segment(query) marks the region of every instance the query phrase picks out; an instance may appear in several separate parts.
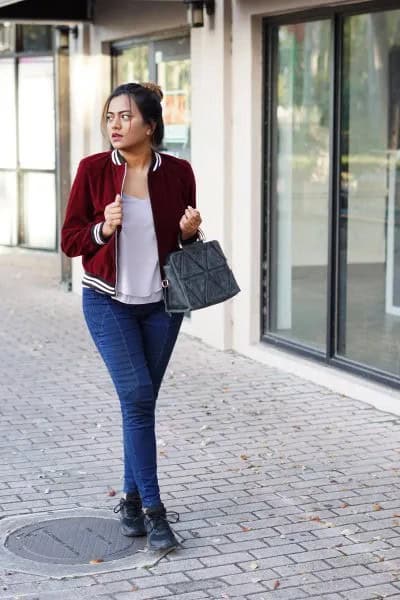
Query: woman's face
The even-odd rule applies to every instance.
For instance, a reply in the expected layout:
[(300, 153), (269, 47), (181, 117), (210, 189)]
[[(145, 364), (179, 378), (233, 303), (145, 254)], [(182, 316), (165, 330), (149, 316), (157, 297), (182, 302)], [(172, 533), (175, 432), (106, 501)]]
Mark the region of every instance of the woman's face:
[(112, 99), (109, 105), (107, 115), (106, 113), (107, 131), (112, 146), (121, 150), (128, 150), (142, 146), (144, 144), (150, 144), (152, 129), (150, 125), (145, 123), (141, 114), (134, 100), (127, 95), (121, 95)]

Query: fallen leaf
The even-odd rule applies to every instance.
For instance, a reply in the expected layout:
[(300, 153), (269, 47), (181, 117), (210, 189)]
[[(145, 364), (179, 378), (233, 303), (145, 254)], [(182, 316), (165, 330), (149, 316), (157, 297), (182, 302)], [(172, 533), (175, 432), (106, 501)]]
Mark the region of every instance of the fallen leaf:
[(393, 516), (395, 518), (400, 518), (400, 514), (396, 513), (394, 513)]
[(242, 531), (247, 532), (252, 530), (253, 529), (245, 526), (241, 526)]
[(99, 558), (100, 559), (94, 559), (90, 560), (90, 564), (98, 564), (104, 562), (104, 560)]
[(112, 497), (116, 495), (116, 492), (114, 488), (109, 488), (108, 492), (107, 493), (108, 496)]
[(274, 584), (273, 589), (274, 590), (278, 589), (280, 585), (280, 581), (278, 580), (276, 580)]
[(378, 511), (382, 510), (382, 506), (378, 503), (374, 503), (372, 506), (374, 511)]
[(308, 520), (317, 522), (321, 522), (321, 518), (318, 516), (312, 516), (308, 518)]
[(341, 504), (340, 507), (341, 508), (343, 509), (348, 507), (349, 505), (349, 504), (345, 502)]
[(385, 560), (383, 556), (379, 556), (378, 558), (378, 562), (383, 562)]
[(395, 527), (399, 527), (400, 525), (400, 521), (398, 520), (394, 520), (393, 522), (393, 526)]
[(249, 456), (248, 458), (248, 455), (244, 454), (241, 454), (240, 457), (242, 460), (248, 460)]

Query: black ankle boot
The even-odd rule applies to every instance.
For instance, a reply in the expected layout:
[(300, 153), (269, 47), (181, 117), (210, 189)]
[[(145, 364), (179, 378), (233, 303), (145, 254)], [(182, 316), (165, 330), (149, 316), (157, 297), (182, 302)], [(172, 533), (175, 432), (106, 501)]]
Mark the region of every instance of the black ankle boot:
[(179, 520), (179, 514), (175, 512), (171, 512), (167, 514), (166, 509), (162, 503), (159, 507), (153, 508), (147, 508), (143, 509), (144, 515), (144, 522), (147, 533), (148, 550), (164, 550), (176, 548), (180, 545), (169, 525), (169, 519), (174, 523)]
[(116, 513), (120, 512), (120, 530), (123, 535), (131, 537), (137, 537), (146, 535), (147, 531), (144, 522), (144, 518), (141, 501), (139, 495), (135, 495), (127, 494), (127, 498), (121, 498), (119, 504), (112, 509)]

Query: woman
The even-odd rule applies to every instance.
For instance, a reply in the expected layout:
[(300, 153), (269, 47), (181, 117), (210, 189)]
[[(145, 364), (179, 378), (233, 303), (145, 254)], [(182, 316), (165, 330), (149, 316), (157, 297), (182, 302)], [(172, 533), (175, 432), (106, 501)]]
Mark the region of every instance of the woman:
[(113, 511), (120, 512), (122, 534), (129, 536), (147, 535), (148, 548), (154, 550), (175, 548), (178, 543), (168, 521), (165, 507), (161, 500), (157, 476), (157, 464), (154, 414), (158, 392), (182, 322), (182, 314), (169, 314), (165, 311), (162, 292), (163, 266), (168, 253), (177, 249), (179, 239), (182, 244), (195, 242), (201, 218), (195, 207), (195, 181), (189, 162), (155, 151), (163, 139), (162, 92), (156, 84), (129, 84), (118, 86), (105, 102), (102, 121), (114, 150), (86, 157), (81, 161), (72, 187), (62, 230), (62, 250), (69, 257), (82, 255), (83, 269), (83, 311), (89, 331), (106, 365), (118, 394), (122, 415), (124, 458), (124, 496)]

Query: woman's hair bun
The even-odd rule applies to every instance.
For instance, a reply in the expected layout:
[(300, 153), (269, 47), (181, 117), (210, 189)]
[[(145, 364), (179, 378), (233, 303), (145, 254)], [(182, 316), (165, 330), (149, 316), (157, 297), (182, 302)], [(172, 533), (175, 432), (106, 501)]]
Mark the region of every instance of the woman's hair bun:
[(161, 87), (157, 84), (153, 82), (145, 82), (140, 84), (144, 88), (148, 89), (157, 95), (160, 100), (160, 102), (163, 98), (163, 93)]

